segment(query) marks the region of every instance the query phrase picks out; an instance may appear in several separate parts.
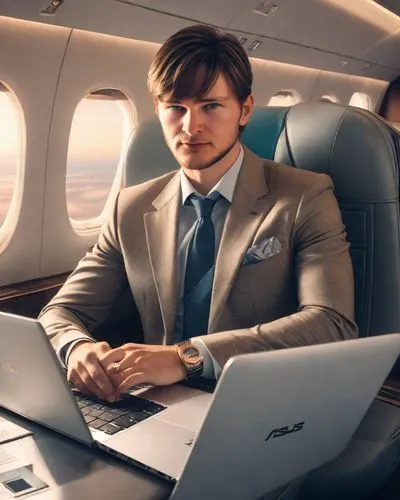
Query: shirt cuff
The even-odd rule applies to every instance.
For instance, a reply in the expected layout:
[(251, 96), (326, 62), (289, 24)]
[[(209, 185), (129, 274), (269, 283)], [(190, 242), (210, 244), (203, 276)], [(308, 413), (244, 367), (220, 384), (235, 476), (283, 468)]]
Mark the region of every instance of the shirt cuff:
[(56, 351), (57, 356), (63, 367), (66, 369), (68, 364), (68, 359), (70, 355), (72, 350), (78, 343), (85, 342), (90, 342), (94, 343), (94, 340), (91, 339), (87, 337), (82, 337), (66, 343), (63, 345), (58, 349)]
[(210, 379), (217, 379), (220, 374), (222, 369), (218, 362), (212, 355), (208, 349), (203, 341), (199, 338), (190, 338), (191, 342), (198, 348), (203, 358), (203, 368), (202, 377)]

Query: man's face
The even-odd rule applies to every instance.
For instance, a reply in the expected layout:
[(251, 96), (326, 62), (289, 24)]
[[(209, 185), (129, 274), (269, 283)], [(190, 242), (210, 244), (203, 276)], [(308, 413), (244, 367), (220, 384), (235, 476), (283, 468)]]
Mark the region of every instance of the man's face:
[(239, 139), (239, 126), (248, 123), (253, 103), (252, 96), (248, 97), (244, 103), (240, 104), (232, 92), (225, 77), (220, 73), (214, 85), (206, 95), (196, 98), (186, 98), (179, 101), (172, 101), (168, 94), (156, 100), (156, 110), (161, 123), (166, 142), (180, 165), (186, 169), (195, 170), (203, 170), (222, 160), (233, 148)]

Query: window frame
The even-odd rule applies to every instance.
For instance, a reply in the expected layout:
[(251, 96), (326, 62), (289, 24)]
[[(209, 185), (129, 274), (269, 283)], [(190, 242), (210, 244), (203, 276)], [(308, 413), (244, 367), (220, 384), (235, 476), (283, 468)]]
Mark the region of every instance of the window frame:
[(13, 236), (17, 226), (22, 205), (23, 189), (23, 184), (26, 162), (26, 152), (27, 130), (24, 109), (16, 91), (4, 80), (0, 80), (0, 91), (8, 94), (13, 105), (17, 121), (19, 143), (19, 147), (17, 157), (14, 185), (10, 202), (4, 220), (0, 225), (0, 254), (7, 248)]
[(74, 116), (79, 105), (84, 99), (91, 99), (113, 101), (117, 101), (121, 108), (123, 123), (123, 133), (120, 152), (117, 165), (116, 164), (115, 174), (101, 212), (96, 216), (91, 218), (78, 220), (70, 217), (68, 210), (67, 191), (68, 155), (68, 148), (67, 149), (65, 183), (64, 190), (66, 203), (67, 217), (72, 228), (78, 235), (90, 235), (97, 232), (110, 214), (114, 205), (116, 197), (123, 186), (123, 170), (129, 139), (134, 132), (137, 126), (137, 109), (134, 101), (127, 91), (118, 89), (113, 86), (103, 86), (100, 88), (94, 88), (80, 98), (73, 111), (68, 141), (68, 146), (72, 129)]
[[(300, 95), (297, 91), (289, 89), (282, 89), (278, 91), (272, 96), (270, 98), (266, 105), (268, 107), (289, 107), (299, 103), (303, 101)], [(271, 100), (275, 98), (276, 97), (288, 97), (290, 96), (295, 100), (289, 104), (286, 105), (282, 104), (271, 104)]]
[[(372, 111), (372, 101), (370, 96), (365, 92), (355, 91), (352, 95), (349, 100), (348, 105), (354, 107), (368, 111)], [(358, 98), (365, 99), (366, 103), (367, 103), (367, 107), (356, 105), (351, 103), (351, 102), (354, 98)]]

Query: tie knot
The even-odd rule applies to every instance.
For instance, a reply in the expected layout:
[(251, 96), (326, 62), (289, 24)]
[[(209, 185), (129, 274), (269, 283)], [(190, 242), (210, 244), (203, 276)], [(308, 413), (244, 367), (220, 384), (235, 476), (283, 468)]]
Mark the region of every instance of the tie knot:
[(205, 197), (191, 196), (190, 201), (194, 207), (198, 218), (206, 217), (210, 217), (215, 204), (218, 198), (214, 199)]

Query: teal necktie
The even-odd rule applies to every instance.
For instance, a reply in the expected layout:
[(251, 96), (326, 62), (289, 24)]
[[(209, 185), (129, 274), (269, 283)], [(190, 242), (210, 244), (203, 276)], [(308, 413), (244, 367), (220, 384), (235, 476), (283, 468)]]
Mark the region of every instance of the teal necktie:
[(207, 333), (212, 288), (214, 271), (215, 253), (215, 240), (214, 227), (211, 218), (211, 214), (218, 196), (214, 199), (192, 195), (188, 200), (194, 207), (196, 212), (197, 218), (192, 238), (189, 244), (186, 265), (183, 300), (184, 304), (183, 315), (183, 330), (182, 340)]

